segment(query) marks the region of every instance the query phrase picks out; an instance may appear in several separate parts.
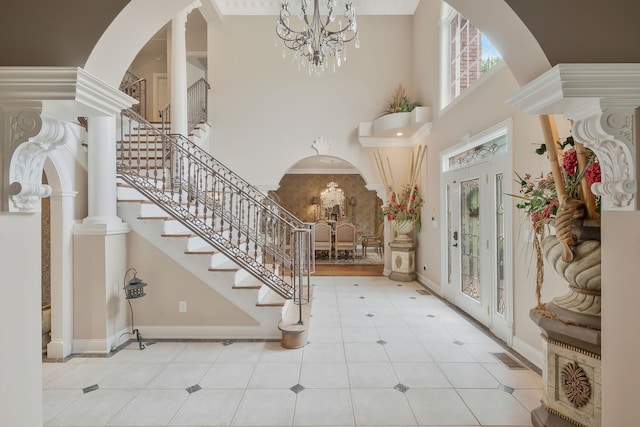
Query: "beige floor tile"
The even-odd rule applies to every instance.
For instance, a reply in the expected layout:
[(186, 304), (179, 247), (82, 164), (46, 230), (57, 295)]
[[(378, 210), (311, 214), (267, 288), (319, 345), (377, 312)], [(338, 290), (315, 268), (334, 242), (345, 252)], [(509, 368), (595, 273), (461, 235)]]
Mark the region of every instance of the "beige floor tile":
[(181, 407), (190, 394), (183, 390), (141, 390), (130, 402), (109, 421), (109, 425), (120, 426), (138, 426), (155, 425), (167, 425), (173, 417), (178, 409)]
[(193, 393), (189, 396), (170, 422), (170, 425), (200, 425), (204, 426), (223, 425), (229, 425), (244, 393), (244, 389), (234, 389), (216, 390), (204, 389)]
[(306, 388), (349, 388), (349, 380), (347, 372), (347, 363), (306, 363), (302, 365), (300, 377), (300, 384)]
[(354, 418), (350, 393), (349, 389), (306, 389), (298, 394), (294, 419), (294, 425), (299, 426), (322, 425), (326, 426), (347, 425), (354, 425)]
[(430, 425), (434, 424), (451, 425), (460, 425), (475, 426), (480, 425), (478, 421), (454, 389), (410, 389), (405, 393), (411, 407), (419, 425)]
[(269, 426), (277, 426), (292, 425), (296, 399), (296, 394), (289, 390), (275, 389), (251, 389), (246, 390), (231, 424), (234, 425)]
[(415, 417), (404, 394), (398, 391), (392, 389), (374, 390), (356, 390), (352, 389), (351, 394), (354, 410), (355, 422), (357, 426), (412, 426), (417, 425)]

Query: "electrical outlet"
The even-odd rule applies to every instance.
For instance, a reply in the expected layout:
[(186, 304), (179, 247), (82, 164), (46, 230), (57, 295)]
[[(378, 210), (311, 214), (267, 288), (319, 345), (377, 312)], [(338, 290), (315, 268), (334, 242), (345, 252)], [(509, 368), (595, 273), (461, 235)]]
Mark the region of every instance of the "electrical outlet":
[(186, 312), (187, 312), (187, 302), (185, 301), (179, 301), (179, 312), (183, 313)]

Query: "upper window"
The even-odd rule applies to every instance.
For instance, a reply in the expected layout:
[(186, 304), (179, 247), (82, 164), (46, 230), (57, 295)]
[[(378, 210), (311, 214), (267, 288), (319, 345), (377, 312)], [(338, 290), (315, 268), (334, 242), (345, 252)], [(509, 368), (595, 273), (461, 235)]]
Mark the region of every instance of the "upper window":
[(443, 86), (443, 106), (454, 100), (484, 74), (501, 60), (500, 54), (484, 35), (466, 18), (452, 8), (445, 4), (445, 19), (443, 23), (443, 37), (446, 41), (446, 48), (443, 44), (443, 64), (447, 68), (443, 70), (446, 77)]

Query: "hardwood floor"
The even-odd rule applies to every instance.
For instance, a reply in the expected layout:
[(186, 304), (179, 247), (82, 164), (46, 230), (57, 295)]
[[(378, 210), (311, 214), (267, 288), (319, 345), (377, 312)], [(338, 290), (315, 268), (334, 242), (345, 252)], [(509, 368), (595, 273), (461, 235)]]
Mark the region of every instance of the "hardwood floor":
[(316, 264), (316, 270), (313, 276), (382, 276), (384, 267), (383, 265), (358, 265)]

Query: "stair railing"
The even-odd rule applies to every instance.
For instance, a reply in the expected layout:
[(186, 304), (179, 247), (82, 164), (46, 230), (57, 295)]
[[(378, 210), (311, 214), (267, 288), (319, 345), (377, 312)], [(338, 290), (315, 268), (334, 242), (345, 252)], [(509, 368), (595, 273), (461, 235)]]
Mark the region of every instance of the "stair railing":
[(308, 295), (310, 279), (312, 250), (300, 242), (310, 242), (310, 227), (263, 194), (183, 136), (165, 134), (131, 110), (124, 110), (121, 115), (121, 137), (118, 143), (118, 157), (117, 168), (119, 176), (205, 241), (228, 257), (283, 297), (301, 301), (300, 296)]
[(134, 110), (143, 117), (146, 117), (146, 79), (138, 77), (130, 71), (126, 71), (125, 75), (120, 84), (119, 90), (130, 96), (138, 101), (138, 104), (133, 107)]
[(210, 86), (204, 78), (201, 78), (190, 86), (187, 91), (187, 106), (188, 132), (190, 133), (196, 128), (198, 124), (206, 122), (208, 118), (208, 105), (207, 94)]
[[(200, 78), (187, 89), (187, 130), (189, 134), (201, 123), (207, 122), (208, 117), (208, 105), (207, 92), (210, 88), (209, 84), (204, 78)], [(171, 113), (171, 103), (168, 103), (160, 110), (159, 115), (161, 119), (161, 128), (170, 133)]]

